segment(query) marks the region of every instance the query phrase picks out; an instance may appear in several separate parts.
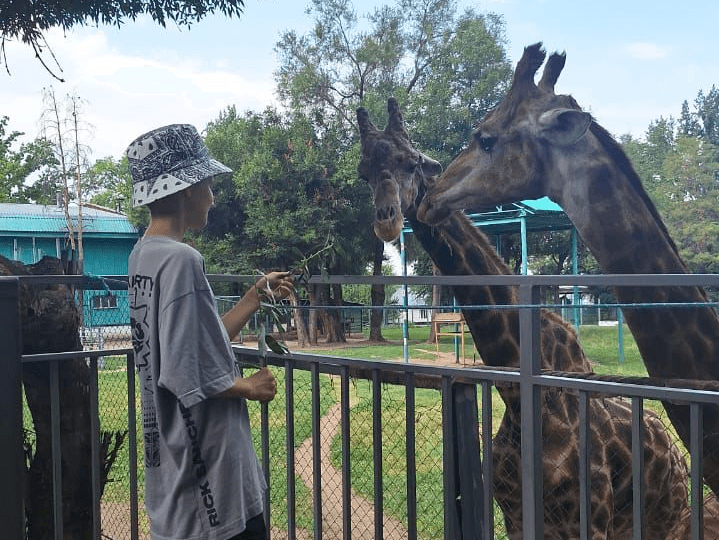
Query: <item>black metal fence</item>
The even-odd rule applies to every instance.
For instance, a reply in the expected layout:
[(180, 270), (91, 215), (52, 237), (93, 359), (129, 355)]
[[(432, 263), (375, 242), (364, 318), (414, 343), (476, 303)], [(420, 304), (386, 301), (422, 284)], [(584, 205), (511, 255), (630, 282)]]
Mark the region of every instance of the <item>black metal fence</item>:
[[(506, 534), (493, 498), (492, 439), (498, 423), (496, 409), (501, 406), (492, 387), (516, 383), (521, 390), (521, 502), (524, 539), (543, 538), (542, 463), (543, 440), (539, 402), (541, 389), (555, 387), (576, 391), (580, 417), (578, 470), (581, 538), (590, 538), (589, 401), (598, 394), (628, 397), (632, 412), (632, 492), (644, 493), (643, 461), (642, 416), (645, 400), (668, 400), (690, 403), (692, 440), (688, 455), (692, 479), (702, 478), (701, 433), (702, 405), (719, 403), (719, 394), (713, 392), (541, 375), (538, 362), (539, 333), (538, 288), (563, 284), (625, 286), (719, 285), (719, 276), (624, 276), (528, 276), (418, 277), (329, 277), (333, 283), (364, 283), (470, 285), (476, 283), (519, 287), (521, 363), (520, 370), (500, 370), (483, 367), (458, 369), (428, 366), (407, 362), (381, 362), (297, 353), (278, 355), (238, 346), (235, 351), (245, 370), (266, 364), (273, 366), (279, 385), (278, 397), (268, 406), (250, 405), (255, 442), (270, 488), (265, 502), (272, 538), (300, 539), (367, 538), (447, 539), (504, 538)], [(59, 389), (56, 375), (70, 359), (87, 358), (95, 381), (91, 388), (93, 446), (92, 463), (99, 463), (101, 430), (124, 427), (129, 433), (101, 495), (99, 466), (93, 467), (93, 529), (97, 539), (149, 538), (147, 519), (143, 510), (143, 473), (137, 457), (143, 453), (137, 423), (138, 398), (131, 347), (65, 353), (22, 356), (18, 310), (19, 281), (79, 283), (80, 278), (1, 278), (0, 283), (0, 323), (4, 331), (0, 383), (0, 436), (4, 442), (0, 448), (0, 521), (9, 540), (24, 539), (24, 427), (21, 374), (23, 364), (47, 361), (51, 367), (51, 398), (53, 426), (59, 425)], [(56, 428), (53, 433), (54, 540), (63, 538), (60, 440)], [(703, 494), (701, 482), (690, 482), (691, 538), (701, 538)], [(636, 496), (632, 512), (635, 524), (644, 523), (644, 510)], [(633, 538), (646, 538), (638, 526)]]

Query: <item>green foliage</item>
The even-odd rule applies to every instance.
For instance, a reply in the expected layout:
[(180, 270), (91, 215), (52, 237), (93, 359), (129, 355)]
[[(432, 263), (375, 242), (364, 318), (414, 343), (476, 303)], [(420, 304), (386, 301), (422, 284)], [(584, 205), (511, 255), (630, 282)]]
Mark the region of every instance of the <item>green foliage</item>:
[[(371, 305), (371, 285), (361, 284), (344, 284), (342, 287), (343, 293), (342, 298), (347, 301), (365, 305)], [(401, 286), (396, 285), (384, 285), (385, 298), (384, 305), (389, 305), (393, 304), (392, 298), (394, 294)], [(382, 275), (389, 276), (393, 275), (393, 271), (390, 265), (382, 265)], [(357, 275), (370, 275), (366, 266), (365, 270)]]
[(141, 228), (146, 227), (149, 222), (149, 212), (145, 206), (132, 207), (132, 179), (129, 169), (127, 157), (123, 156), (119, 161), (109, 157), (98, 160), (86, 171), (84, 183), (90, 202), (109, 208), (122, 211), (127, 215), (130, 222), (134, 225)]
[(677, 140), (675, 151), (668, 155), (663, 164), (662, 171), (668, 193), (663, 193), (670, 199), (664, 203), (665, 216), (681, 254), (693, 272), (704, 273), (719, 273), (719, 186), (717, 182), (719, 170), (719, 148), (705, 140), (689, 137), (683, 137)]
[[(51, 178), (46, 175), (46, 167), (56, 162), (50, 144), (42, 139), (37, 139), (28, 143), (19, 141), (24, 133), (16, 131), (7, 132), (9, 119), (6, 115), (0, 118), (0, 202), (12, 202), (21, 203), (34, 202), (46, 204), (54, 202), (56, 187)], [(33, 183), (28, 183), (29, 177), (35, 177)]]
[(713, 144), (719, 145), (719, 90), (713, 85), (710, 91), (706, 95), (700, 90), (695, 100), (696, 116), (700, 119), (701, 127), (698, 135), (704, 138)]
[[(644, 142), (626, 137), (621, 141), (645, 187), (661, 214), (674, 241), (692, 273), (715, 273), (719, 271), (719, 243), (716, 238), (719, 233), (719, 214), (716, 210), (719, 202), (719, 149), (705, 134), (712, 132), (711, 117), (714, 113), (711, 104), (716, 93), (715, 89), (706, 97), (700, 92), (697, 103), (703, 103), (704, 109), (691, 113), (686, 102), (683, 106), (677, 130), (673, 119), (660, 119), (650, 124)], [(715, 112), (719, 115), (719, 106)]]
[(305, 36), (299, 36), (293, 31), (286, 32), (277, 45), (281, 65), (277, 73), (279, 94), (285, 103), (293, 109), (321, 111), (325, 121), (332, 120), (343, 129), (354, 125), (354, 112), (357, 106), (364, 105), (380, 126), (386, 118), (386, 99), (393, 95), (400, 100), (409, 130), (422, 149), (434, 149), (448, 162), (467, 140), (473, 127), (501, 97), (507, 88), (511, 73), (505, 50), (504, 23), (499, 16), (491, 14), (481, 15), (470, 9), (458, 17), (456, 0), (399, 0), (394, 5), (381, 7), (359, 18), (350, 0), (336, 2), (313, 0), (308, 12), (315, 17), (315, 28)]
[(404, 116), (411, 130), (413, 138), (421, 148), (434, 151), (435, 158), (446, 164), (454, 158), (470, 138), (474, 127), (504, 95), (511, 77), (511, 67), (506, 54), (506, 39), (504, 35), (504, 24), (500, 16), (492, 14), (478, 14), (472, 10), (467, 10), (460, 18), (449, 19), (446, 25), (440, 25), (436, 43), (426, 71), (420, 80), (421, 85), (409, 100)]
[[(371, 257), (372, 239), (368, 234), (372, 212), (369, 206), (368, 188), (357, 180), (356, 165), (358, 158), (357, 147), (342, 148), (339, 138), (329, 132), (320, 137), (307, 117), (300, 113), (283, 116), (271, 108), (261, 114), (249, 112), (240, 117), (232, 106), (207, 128), (207, 144), (214, 156), (235, 169), (233, 178), (218, 183), (216, 194), (216, 207), (210, 215), (210, 221), (200, 240), (204, 245), (220, 243), (206, 255), (218, 270), (250, 273), (257, 268), (294, 268), (303, 261), (303, 256), (317, 251), (324, 246), (332, 246), (310, 263), (310, 272), (360, 273)], [(234, 265), (230, 259), (236, 257)]]

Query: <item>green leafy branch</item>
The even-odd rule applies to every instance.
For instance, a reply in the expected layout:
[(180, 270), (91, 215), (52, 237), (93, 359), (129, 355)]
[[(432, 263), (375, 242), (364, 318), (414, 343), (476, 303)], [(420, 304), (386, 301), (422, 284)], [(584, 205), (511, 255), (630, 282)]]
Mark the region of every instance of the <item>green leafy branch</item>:
[[(297, 249), (296, 250), (300, 257), (299, 261), (290, 272), (294, 277), (296, 283), (306, 285), (311, 275), (310, 266), (311, 262), (319, 258), (325, 253), (334, 248), (334, 241), (328, 236), (323, 247), (307, 256)], [(260, 300), (260, 309), (263, 315), (271, 320), (281, 333), (285, 333), (286, 331), (281, 319), (280, 300), (275, 297), (272, 290), (268, 287), (266, 291), (257, 290)], [(289, 350), (285, 343), (277, 340), (268, 333), (263, 320), (259, 325), (258, 346), (262, 355), (266, 353), (268, 348), (277, 354), (288, 354)], [(323, 276), (328, 276), (325, 268), (321, 264), (320, 271)], [(255, 270), (261, 276), (265, 276), (263, 272)]]

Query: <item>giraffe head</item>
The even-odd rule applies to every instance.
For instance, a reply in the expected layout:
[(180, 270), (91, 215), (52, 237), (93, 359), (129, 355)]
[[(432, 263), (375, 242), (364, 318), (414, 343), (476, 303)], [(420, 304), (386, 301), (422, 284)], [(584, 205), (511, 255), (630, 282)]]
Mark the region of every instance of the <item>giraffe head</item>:
[(540, 198), (548, 193), (548, 180), (551, 166), (557, 166), (561, 156), (581, 141), (592, 123), (591, 115), (582, 111), (572, 96), (554, 94), (554, 87), (565, 62), (565, 55), (554, 53), (549, 58), (538, 86), (534, 81), (535, 75), (546, 57), (540, 43), (526, 47), (516, 68), (511, 86), (503, 100), (481, 121), (468, 145), (452, 162), (443, 175), (431, 185), (418, 210), (418, 216), (422, 221), (433, 224), (443, 221), (454, 211), (469, 208), (486, 208), (519, 200)]
[(358, 167), (358, 175), (368, 182), (372, 190), (375, 209), (374, 230), (377, 237), (385, 241), (395, 240), (401, 232), (404, 216), (410, 209), (414, 209), (420, 192), (426, 178), (437, 174), (441, 171), (441, 165), (436, 161), (423, 154), (414, 148), (405, 129), (402, 115), (397, 102), (393, 97), (388, 99), (389, 122), (384, 130), (378, 130), (369, 119), (367, 111), (363, 108), (356, 110), (361, 140), (361, 158)]

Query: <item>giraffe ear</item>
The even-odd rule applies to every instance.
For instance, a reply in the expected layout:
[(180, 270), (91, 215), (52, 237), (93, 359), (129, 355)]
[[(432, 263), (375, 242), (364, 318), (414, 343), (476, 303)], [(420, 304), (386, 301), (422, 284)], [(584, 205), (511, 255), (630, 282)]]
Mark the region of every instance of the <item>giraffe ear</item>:
[(561, 146), (573, 144), (586, 134), (592, 122), (592, 118), (590, 114), (579, 110), (559, 108), (547, 111), (542, 114), (538, 120), (539, 129), (542, 135), (553, 143)]

